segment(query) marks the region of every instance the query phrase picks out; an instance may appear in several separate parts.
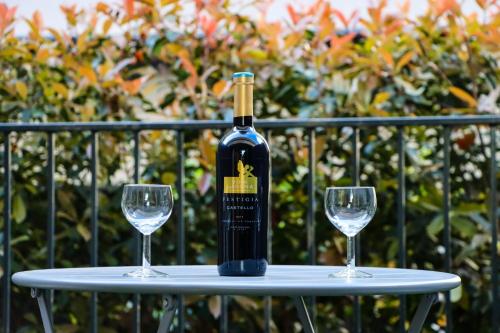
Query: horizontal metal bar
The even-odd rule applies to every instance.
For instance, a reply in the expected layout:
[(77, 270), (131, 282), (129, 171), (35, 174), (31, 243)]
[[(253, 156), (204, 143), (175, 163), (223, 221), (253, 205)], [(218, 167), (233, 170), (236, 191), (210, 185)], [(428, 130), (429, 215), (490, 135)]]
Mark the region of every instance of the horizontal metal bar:
[[(347, 126), (356, 127), (387, 126), (418, 126), (463, 125), (486, 124), (492, 125), (500, 124), (500, 116), (496, 115), (482, 115), (478, 116), (432, 116), (410, 117), (360, 117), (293, 119), (275, 119), (257, 120), (255, 123), (256, 127), (269, 129), (282, 128), (322, 128)], [(0, 132), (19, 131), (47, 132), (51, 131), (55, 132), (66, 131), (120, 131), (159, 130), (163, 129), (176, 130), (227, 128), (232, 126), (232, 121), (212, 120), (188, 120), (184, 121), (148, 122), (125, 121), (121, 122), (64, 122), (42, 123), (6, 123), (0, 124)]]

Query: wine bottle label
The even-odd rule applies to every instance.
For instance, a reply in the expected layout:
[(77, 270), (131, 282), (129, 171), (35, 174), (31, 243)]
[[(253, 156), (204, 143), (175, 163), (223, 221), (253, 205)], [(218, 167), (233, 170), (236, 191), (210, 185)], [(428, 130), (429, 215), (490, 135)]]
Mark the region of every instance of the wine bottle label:
[(224, 177), (224, 193), (243, 194), (257, 194), (257, 186), (258, 178), (252, 174), (253, 166), (249, 165), (250, 164), (245, 165), (240, 159), (237, 165), (238, 177)]
[[(260, 168), (261, 164), (259, 159), (254, 159), (255, 165), (245, 164), (244, 160), (240, 158), (237, 163), (233, 164), (235, 167), (231, 170), (227, 170), (229, 174), (223, 178), (222, 210), (221, 220), (227, 229), (240, 232), (253, 230), (257, 231), (260, 230), (261, 218), (261, 193), (258, 175), (262, 172)], [(231, 159), (227, 159), (226, 165), (231, 165)]]

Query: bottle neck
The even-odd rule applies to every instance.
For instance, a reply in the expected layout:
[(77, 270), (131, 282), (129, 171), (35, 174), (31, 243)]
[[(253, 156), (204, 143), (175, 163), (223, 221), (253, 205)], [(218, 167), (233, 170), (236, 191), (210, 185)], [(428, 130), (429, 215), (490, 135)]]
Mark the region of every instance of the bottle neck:
[(253, 127), (253, 117), (251, 116), (241, 116), (237, 117), (234, 117), (233, 120), (233, 125), (236, 127)]
[(253, 126), (253, 83), (247, 82), (236, 82), (234, 90), (234, 118), (233, 120), (234, 126), (241, 127)]

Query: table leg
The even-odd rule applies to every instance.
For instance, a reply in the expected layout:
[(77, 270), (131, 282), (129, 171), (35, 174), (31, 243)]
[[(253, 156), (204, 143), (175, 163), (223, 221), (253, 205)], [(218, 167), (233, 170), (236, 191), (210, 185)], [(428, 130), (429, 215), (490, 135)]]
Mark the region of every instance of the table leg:
[(53, 333), (54, 331), (52, 322), (50, 318), (51, 318), (50, 314), (49, 314), (48, 310), (43, 293), (39, 290), (35, 288), (31, 288), (31, 294), (32, 298), (36, 298), (39, 306), (40, 312), (45, 333)]
[(304, 300), (302, 296), (298, 297), (294, 297), (293, 299), (298, 312), (299, 318), (302, 324), (305, 333), (314, 333), (314, 328)]
[(423, 295), (416, 312), (412, 319), (408, 333), (417, 333), (421, 332), (423, 326), (426, 318), (432, 305), (436, 302), (438, 296), (437, 293)]
[(164, 313), (160, 321), (160, 324), (157, 333), (167, 333), (176, 311), (177, 307), (177, 300), (174, 296), (170, 295), (169, 295), (165, 297), (164, 304)]

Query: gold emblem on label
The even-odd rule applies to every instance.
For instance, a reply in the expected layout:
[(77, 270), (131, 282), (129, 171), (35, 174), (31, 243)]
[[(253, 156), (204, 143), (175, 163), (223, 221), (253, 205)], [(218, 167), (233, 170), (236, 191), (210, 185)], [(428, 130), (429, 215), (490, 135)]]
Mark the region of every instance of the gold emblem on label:
[(224, 193), (247, 194), (257, 194), (257, 178), (251, 173), (254, 168), (250, 165), (244, 165), (242, 161), (240, 160), (237, 165), (238, 177), (224, 177)]

